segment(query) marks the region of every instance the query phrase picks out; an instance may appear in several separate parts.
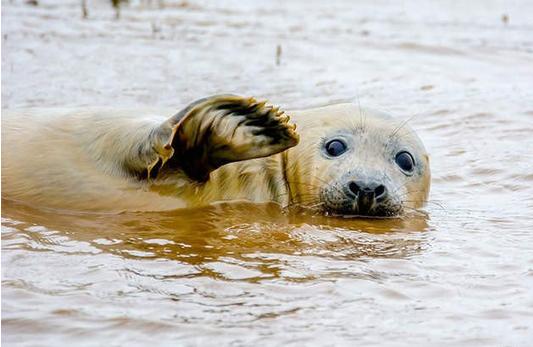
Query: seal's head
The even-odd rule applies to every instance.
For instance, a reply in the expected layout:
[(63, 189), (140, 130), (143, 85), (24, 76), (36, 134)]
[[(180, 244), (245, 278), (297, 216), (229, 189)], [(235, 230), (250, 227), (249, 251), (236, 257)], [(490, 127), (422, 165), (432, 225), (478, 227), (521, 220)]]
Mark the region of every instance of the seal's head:
[(292, 203), (321, 209), (331, 214), (385, 217), (397, 216), (408, 210), (423, 206), (429, 194), (430, 182), (429, 158), (419, 138), (407, 124), (375, 110), (363, 109), (351, 104), (340, 104), (315, 109), (291, 113), (301, 135), (300, 144), (286, 151), (286, 178), (289, 186)]

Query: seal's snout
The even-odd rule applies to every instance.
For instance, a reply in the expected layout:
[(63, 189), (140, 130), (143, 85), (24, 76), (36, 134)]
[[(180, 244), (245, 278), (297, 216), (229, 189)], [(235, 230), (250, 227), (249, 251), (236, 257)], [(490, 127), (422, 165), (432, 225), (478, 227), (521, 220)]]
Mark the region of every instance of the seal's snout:
[(360, 213), (367, 213), (377, 204), (385, 199), (387, 195), (387, 188), (382, 184), (375, 182), (355, 181), (351, 181), (348, 185), (348, 190), (350, 198), (352, 198), (357, 205), (358, 209)]

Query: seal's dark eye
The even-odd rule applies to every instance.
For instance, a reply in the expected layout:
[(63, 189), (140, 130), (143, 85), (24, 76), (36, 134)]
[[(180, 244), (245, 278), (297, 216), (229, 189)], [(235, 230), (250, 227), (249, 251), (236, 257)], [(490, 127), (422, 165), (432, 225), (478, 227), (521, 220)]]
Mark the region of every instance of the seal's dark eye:
[(414, 167), (414, 160), (411, 154), (405, 151), (399, 152), (396, 156), (395, 160), (397, 164), (403, 171), (408, 172), (412, 172), (412, 171)]
[(346, 144), (342, 141), (337, 139), (330, 141), (326, 143), (325, 148), (328, 154), (335, 157), (340, 155), (345, 152), (347, 148)]

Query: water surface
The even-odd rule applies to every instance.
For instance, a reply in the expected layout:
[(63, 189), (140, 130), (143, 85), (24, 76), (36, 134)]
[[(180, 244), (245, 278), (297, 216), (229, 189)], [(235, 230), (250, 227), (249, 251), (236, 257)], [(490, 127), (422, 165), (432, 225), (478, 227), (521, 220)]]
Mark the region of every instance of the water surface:
[[(529, 346), (533, 340), (533, 23), (531, 3), (490, 1), (448, 2), (310, 2), (164, 1), (165, 7), (134, 2), (122, 10), (119, 21), (107, 1), (90, 2), (88, 19), (82, 19), (78, 1), (42, 0), (37, 8), (22, 1), (2, 1), (2, 107), (113, 106), (120, 107), (155, 106), (180, 108), (189, 101), (210, 94), (229, 92), (265, 97), (289, 110), (347, 100), (382, 109), (406, 120), (419, 133), (431, 155), (433, 182), (430, 201), (425, 210), (401, 219), (382, 220), (329, 218), (294, 210), (282, 211), (278, 206), (224, 203), (197, 209), (156, 213), (101, 215), (45, 211), (3, 200), (2, 206), (2, 341), (6, 346), (67, 345), (108, 346), (135, 345), (340, 345)], [(282, 52), (276, 65), (278, 45)]]

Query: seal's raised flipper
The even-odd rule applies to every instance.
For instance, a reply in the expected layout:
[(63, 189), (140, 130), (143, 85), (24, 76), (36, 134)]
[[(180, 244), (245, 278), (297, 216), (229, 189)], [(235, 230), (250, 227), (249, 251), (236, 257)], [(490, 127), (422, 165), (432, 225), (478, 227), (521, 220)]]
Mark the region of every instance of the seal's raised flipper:
[[(182, 170), (191, 178), (198, 181), (207, 181), (210, 172), (225, 164), (233, 162), (268, 156), (281, 152), (297, 144), (300, 136), (295, 132), (295, 125), (289, 123), (289, 117), (276, 107), (269, 106), (264, 102), (259, 102), (253, 98), (247, 98), (231, 95), (222, 95), (207, 98), (196, 101), (161, 125), (154, 133), (153, 149), (158, 153), (158, 159), (152, 162), (147, 169), (148, 177), (155, 177), (160, 169), (164, 167), (168, 170), (177, 169)], [(165, 143), (160, 142), (160, 138), (168, 138)]]

